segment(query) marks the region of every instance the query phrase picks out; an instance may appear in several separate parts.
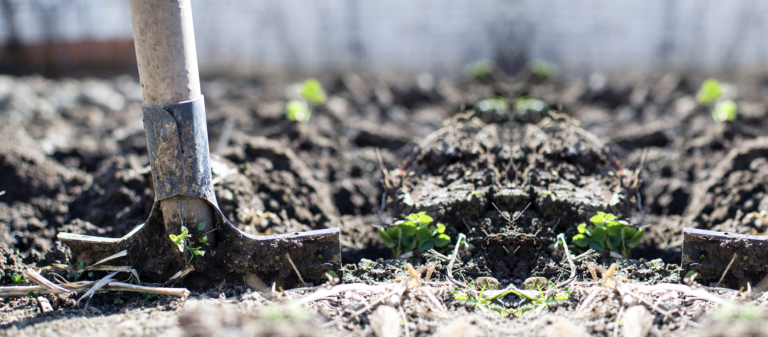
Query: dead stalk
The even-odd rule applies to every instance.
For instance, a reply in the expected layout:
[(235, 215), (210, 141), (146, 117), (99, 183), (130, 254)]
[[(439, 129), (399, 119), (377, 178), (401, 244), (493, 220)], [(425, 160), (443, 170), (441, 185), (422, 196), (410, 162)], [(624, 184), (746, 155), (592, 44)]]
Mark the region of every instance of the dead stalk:
[(308, 286), (304, 281), (299, 271), (292, 260), (289, 254), (287, 253), (286, 252), (285, 256), (290, 264), (293, 268), (302, 284), (306, 287)]
[[(100, 289), (103, 291), (121, 291), (149, 293), (174, 296), (183, 298), (189, 296), (189, 291), (184, 288), (150, 287), (136, 285), (113, 281), (111, 281)], [(53, 294), (54, 292), (42, 286), (8, 286), (4, 287), (0, 287), (0, 297), (21, 297), (28, 296), (30, 291), (41, 294)], [(81, 281), (77, 282), (64, 284), (61, 285), (68, 291), (74, 291), (76, 292), (88, 289), (96, 282), (92, 281)]]
[(734, 255), (721, 276), (721, 277), (715, 286), (716, 287), (718, 287), (725, 277), (729, 270), (732, 265), (738, 256), (738, 253), (734, 253)]

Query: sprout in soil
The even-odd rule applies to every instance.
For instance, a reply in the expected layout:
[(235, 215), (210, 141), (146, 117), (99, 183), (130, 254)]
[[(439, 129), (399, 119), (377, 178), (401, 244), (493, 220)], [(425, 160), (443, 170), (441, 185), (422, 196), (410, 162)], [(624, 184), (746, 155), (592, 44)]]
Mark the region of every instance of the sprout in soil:
[(327, 96), (318, 80), (314, 79), (308, 79), (301, 84), (297, 85), (297, 92), (301, 98), (301, 99), (290, 100), (286, 105), (286, 116), (289, 120), (304, 123), (308, 122), (311, 116), (311, 110), (312, 106), (323, 103), (327, 100)]
[(724, 89), (720, 82), (714, 79), (706, 79), (703, 83), (699, 91), (696, 96), (696, 100), (700, 103), (708, 105), (712, 104), (724, 94)]
[(412, 251), (417, 248), (420, 250), (428, 250), (435, 247), (445, 247), (450, 241), (450, 237), (444, 233), (445, 229), (445, 225), (439, 223), (435, 225), (432, 224), (433, 219), (424, 212), (408, 215), (406, 219), (397, 221), (388, 228), (380, 228), (379, 231), (380, 236), (385, 245), (392, 250), (395, 257), (396, 258), (406, 252)]
[(731, 100), (724, 100), (723, 97), (727, 88), (718, 81), (714, 79), (708, 79), (703, 82), (702, 86), (697, 94), (696, 99), (699, 103), (712, 106), (712, 116), (715, 121), (719, 123), (727, 122), (735, 120), (737, 117), (737, 106), (735, 102)]
[(475, 110), (480, 113), (494, 113), (498, 115), (502, 115), (506, 114), (509, 108), (509, 99), (505, 96), (498, 96), (496, 97), (484, 99), (477, 103), (474, 107)]
[(23, 276), (17, 273), (13, 273), (11, 276), (12, 280), (14, 284), (22, 284), (24, 283)]
[(615, 215), (607, 213), (599, 212), (590, 219), (590, 224), (581, 223), (578, 227), (578, 234), (573, 237), (573, 242), (580, 247), (588, 247), (597, 250), (609, 249), (609, 250), (620, 254), (628, 259), (630, 251), (638, 245), (642, 238), (644, 233), (643, 228), (635, 228), (629, 225), (627, 221), (621, 220), (617, 220)]
[[(188, 229), (184, 226), (182, 226), (182, 232), (178, 235), (169, 235), (172, 242), (179, 248), (180, 252), (184, 253), (185, 247), (192, 254), (189, 260), (190, 264), (192, 260), (197, 257), (204, 256), (205, 252), (202, 249), (202, 247), (196, 246), (193, 243), (192, 237), (189, 233)], [(198, 239), (198, 242), (208, 245), (207, 238), (205, 234), (201, 234), (203, 235)], [(204, 228), (205, 223), (200, 223), (197, 229)]]
[(554, 79), (559, 71), (558, 66), (550, 62), (543, 60), (534, 60), (531, 64), (531, 72), (538, 78), (547, 80)]
[(492, 63), (487, 60), (479, 60), (469, 64), (465, 66), (465, 72), (468, 78), (475, 80), (479, 80), (486, 77), (491, 73), (492, 67)]
[(712, 115), (714, 120), (721, 123), (735, 120), (737, 116), (737, 108), (735, 102), (731, 100), (727, 100), (723, 101), (720, 101), (716, 103), (712, 111)]

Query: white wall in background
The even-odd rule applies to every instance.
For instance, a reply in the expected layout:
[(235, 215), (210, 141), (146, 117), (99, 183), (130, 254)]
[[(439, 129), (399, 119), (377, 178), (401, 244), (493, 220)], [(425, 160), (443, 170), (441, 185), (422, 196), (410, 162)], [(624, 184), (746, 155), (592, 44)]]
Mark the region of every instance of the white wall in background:
[[(760, 38), (768, 35), (768, 1), (751, 0), (374, 0), (192, 0), (199, 62), (202, 68), (244, 72), (274, 69), (299, 71), (329, 69), (360, 68), (378, 70), (391, 69), (411, 71), (425, 70), (449, 74), (458, 72), (470, 61), (485, 58), (513, 59), (520, 56), (550, 60), (572, 73), (634, 69), (649, 71), (659, 69), (678, 68), (706, 70), (768, 69), (768, 39)], [(16, 5), (15, 23), (21, 40), (30, 44), (48, 39), (65, 40), (130, 38), (132, 34), (128, 0), (7, 0)], [(6, 40), (8, 24), (0, 6), (0, 39)]]

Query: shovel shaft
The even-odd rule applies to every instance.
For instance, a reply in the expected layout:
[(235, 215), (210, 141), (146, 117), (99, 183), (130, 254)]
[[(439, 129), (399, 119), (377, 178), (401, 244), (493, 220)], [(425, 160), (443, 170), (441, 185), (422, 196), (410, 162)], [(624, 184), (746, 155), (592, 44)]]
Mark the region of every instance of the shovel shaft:
[(130, 4), (138, 67), (145, 105), (162, 106), (172, 103), (197, 99), (201, 94), (190, 0), (130, 0)]
[[(145, 105), (152, 106), (163, 106), (173, 103), (194, 100), (202, 97), (200, 85), (190, 0), (130, 0), (131, 12), (139, 74)], [(209, 205), (203, 199), (175, 196), (161, 201), (164, 220), (168, 233), (178, 233), (182, 224), (195, 227), (202, 222), (206, 224), (204, 230), (208, 231), (214, 224), (212, 212)], [(214, 235), (209, 233), (208, 242), (215, 243)]]

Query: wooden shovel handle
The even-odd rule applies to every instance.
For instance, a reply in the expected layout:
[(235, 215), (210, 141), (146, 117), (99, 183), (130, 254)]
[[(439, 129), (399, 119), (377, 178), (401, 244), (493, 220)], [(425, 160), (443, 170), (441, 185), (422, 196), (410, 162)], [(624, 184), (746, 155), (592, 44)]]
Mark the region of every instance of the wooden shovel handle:
[(130, 0), (130, 4), (139, 74), (145, 105), (162, 106), (172, 103), (193, 100), (201, 97), (200, 83), (190, 0)]
[[(202, 97), (200, 85), (191, 7), (191, 0), (130, 0), (130, 4), (139, 74), (145, 105), (154, 106), (163, 106), (173, 103), (194, 100)], [(202, 222), (206, 224), (204, 230), (210, 230), (214, 224), (213, 214), (208, 204), (202, 199), (186, 197), (173, 197), (161, 201), (163, 216), (168, 232), (178, 234), (181, 225), (194, 226)], [(215, 235), (209, 233), (208, 240), (215, 245)]]

